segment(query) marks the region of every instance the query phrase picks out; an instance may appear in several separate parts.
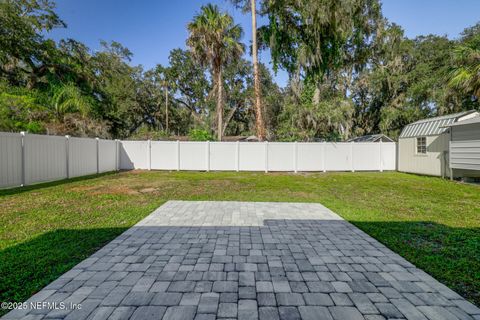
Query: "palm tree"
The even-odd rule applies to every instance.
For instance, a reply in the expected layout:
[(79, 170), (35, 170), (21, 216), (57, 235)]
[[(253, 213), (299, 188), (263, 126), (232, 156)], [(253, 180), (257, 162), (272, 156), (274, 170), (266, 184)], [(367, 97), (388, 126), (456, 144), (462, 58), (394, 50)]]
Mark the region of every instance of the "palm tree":
[(257, 37), (256, 14), (256, 0), (251, 0), (252, 31), (252, 57), (254, 69), (254, 88), (255, 102), (256, 124), (256, 128), (257, 136), (261, 142), (265, 139), (266, 135), (265, 125), (263, 115), (261, 101), (261, 93), (259, 72), (258, 61), (258, 52)]
[(244, 51), (244, 45), (239, 42), (243, 32), (241, 26), (234, 23), (233, 18), (226, 13), (221, 12), (216, 5), (209, 4), (201, 7), (200, 13), (195, 16), (192, 22), (188, 24), (189, 37), (186, 42), (191, 51), (194, 58), (197, 62), (210, 68), (216, 93), (216, 113), (217, 135), (219, 141), (222, 141), (223, 131), (223, 69), (225, 65), (241, 57)]
[(79, 112), (84, 115), (88, 112), (89, 104), (86, 98), (82, 94), (80, 90), (75, 86), (71, 84), (67, 84), (53, 89), (53, 95), (51, 99), (51, 103), (56, 115), (58, 120), (62, 121), (65, 114), (71, 112)]
[(246, 12), (251, 11), (252, 27), (252, 58), (254, 73), (254, 94), (255, 118), (256, 134), (260, 141), (262, 141), (266, 138), (266, 134), (265, 119), (264, 120), (265, 113), (262, 107), (261, 96), (261, 87), (259, 66), (258, 59), (257, 27), (256, 12), (256, 0), (230, 0), (236, 7), (241, 9)]
[(476, 98), (480, 98), (480, 37), (477, 37), (476, 41), (470, 41), (469, 43), (463, 44), (457, 47), (454, 52), (457, 64), (453, 69), (449, 83), (450, 85), (467, 93), (473, 94)]

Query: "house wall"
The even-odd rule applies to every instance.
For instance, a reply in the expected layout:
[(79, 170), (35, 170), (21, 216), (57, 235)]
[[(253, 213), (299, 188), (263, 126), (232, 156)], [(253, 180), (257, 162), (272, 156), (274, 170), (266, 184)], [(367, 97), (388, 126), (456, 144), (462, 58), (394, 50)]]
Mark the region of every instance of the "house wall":
[(449, 133), (444, 133), (440, 135), (426, 137), (427, 149), (427, 153), (424, 155), (416, 153), (416, 137), (408, 138), (400, 138), (398, 144), (398, 171), (437, 176), (449, 176), (448, 158), (447, 154), (449, 146)]
[(472, 124), (457, 126), (452, 127), (452, 141), (478, 140), (480, 140), (480, 123), (474, 123)]
[(450, 155), (451, 166), (454, 170), (454, 176), (480, 176), (480, 123), (478, 123), (465, 125), (452, 127), (452, 140), (450, 148), (451, 156)]

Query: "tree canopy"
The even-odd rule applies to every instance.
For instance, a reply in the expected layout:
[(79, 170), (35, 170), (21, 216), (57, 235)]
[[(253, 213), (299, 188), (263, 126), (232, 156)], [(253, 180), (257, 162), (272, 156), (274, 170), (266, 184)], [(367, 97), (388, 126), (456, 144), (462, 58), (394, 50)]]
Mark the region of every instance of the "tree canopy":
[[(100, 50), (94, 51), (75, 39), (50, 40), (45, 36), (54, 28), (66, 28), (67, 24), (57, 15), (54, 0), (6, 0), (0, 2), (0, 130), (51, 134), (127, 138), (175, 139), (181, 136), (202, 140), (225, 136), (247, 136), (259, 133), (258, 114), (263, 116), (268, 138), (274, 140), (343, 140), (357, 135), (384, 133), (396, 139), (404, 125), (422, 118), (473, 109), (480, 110), (480, 24), (468, 27), (455, 39), (434, 35), (424, 35), (411, 39), (406, 37), (401, 27), (383, 18), (380, 0), (292, 0), (258, 1), (258, 13), (269, 22), (255, 30), (259, 37), (260, 49), (269, 49), (274, 70), (285, 69), (290, 77), (287, 87), (280, 88), (266, 65), (257, 63), (257, 81), (254, 75), (255, 63), (249, 61), (242, 38), (242, 29), (230, 15), (213, 5), (201, 7), (188, 26), (189, 35), (184, 48), (171, 48), (168, 63), (147, 69), (132, 63), (133, 52), (118, 42), (100, 42)], [(251, 11), (251, 0), (230, 0), (233, 5)]]

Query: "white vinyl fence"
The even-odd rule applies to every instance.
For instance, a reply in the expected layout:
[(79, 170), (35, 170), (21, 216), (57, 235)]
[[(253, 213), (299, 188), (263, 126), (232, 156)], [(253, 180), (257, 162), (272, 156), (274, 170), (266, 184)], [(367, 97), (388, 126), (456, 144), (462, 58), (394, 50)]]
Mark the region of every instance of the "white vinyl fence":
[(64, 179), (122, 169), (221, 171), (289, 171), (293, 172), (304, 171), (373, 171), (396, 170), (396, 143), (319, 143), (287, 142), (197, 142), (162, 141), (124, 141), (39, 135), (18, 133), (0, 133), (0, 188), (11, 187)]
[(52, 181), (111, 171), (118, 170), (119, 146), (119, 141), (85, 138), (81, 138), (15, 133), (6, 133), (0, 132), (0, 188), (20, 186), (43, 182)]
[(290, 171), (294, 172), (303, 171), (373, 171), (396, 170), (396, 143), (375, 143), (371, 142), (359, 143), (317, 143), (283, 142), (190, 142), (168, 141), (121, 141), (120, 164), (120, 169), (177, 170), (226, 171)]

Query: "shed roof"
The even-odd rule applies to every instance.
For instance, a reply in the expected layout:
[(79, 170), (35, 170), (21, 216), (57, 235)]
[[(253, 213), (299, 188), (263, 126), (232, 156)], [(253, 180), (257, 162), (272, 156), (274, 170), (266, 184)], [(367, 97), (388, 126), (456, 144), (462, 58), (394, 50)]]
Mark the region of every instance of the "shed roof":
[(421, 136), (425, 136), (438, 135), (448, 130), (448, 126), (456, 122), (460, 118), (476, 112), (477, 111), (471, 110), (458, 113), (425, 119), (417, 121), (406, 126), (402, 131), (399, 138), (405, 138)]
[(370, 135), (366, 135), (349, 139), (348, 142), (376, 142), (380, 140), (384, 141), (393, 142), (394, 142), (394, 140), (387, 136), (383, 134), (374, 134)]
[(456, 122), (452, 124), (446, 126), (446, 127), (450, 127), (466, 125), (480, 123), (480, 116), (479, 116), (469, 119)]

